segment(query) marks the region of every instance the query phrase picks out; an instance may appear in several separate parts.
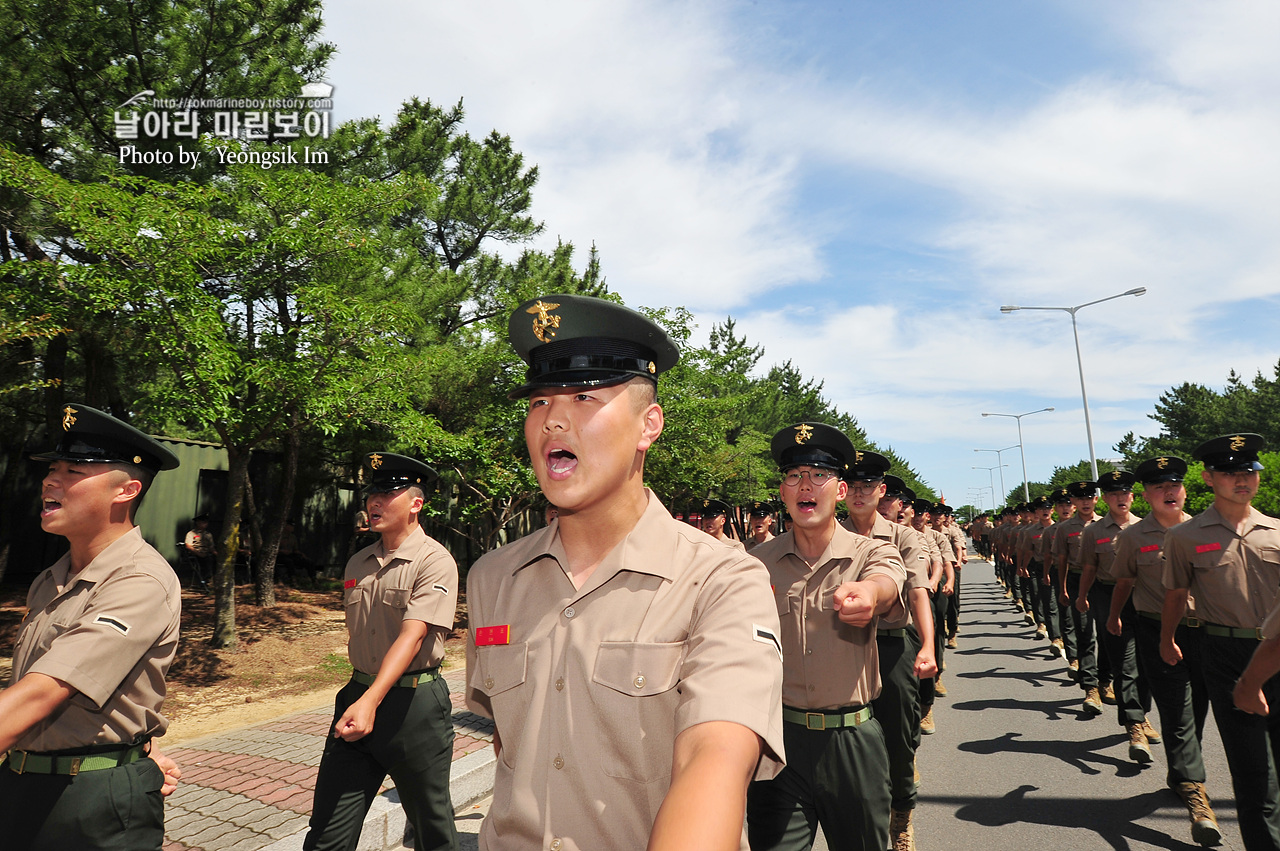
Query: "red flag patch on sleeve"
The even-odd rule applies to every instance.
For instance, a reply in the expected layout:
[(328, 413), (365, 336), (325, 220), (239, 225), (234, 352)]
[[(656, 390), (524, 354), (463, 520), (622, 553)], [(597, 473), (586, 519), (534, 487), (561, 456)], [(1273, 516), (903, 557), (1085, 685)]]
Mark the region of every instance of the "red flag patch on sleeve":
[(357, 579), (348, 579), (344, 581), (344, 589), (348, 589), (353, 588), (357, 585)]
[(475, 643), (477, 647), (482, 646), (509, 645), (510, 625), (498, 625), (486, 627), (477, 627), (475, 635)]
[(1222, 549), (1221, 544), (1217, 542), (1202, 544), (1196, 546), (1195, 550), (1197, 554), (1202, 554), (1208, 552), (1218, 551)]
[(1107, 538), (1102, 538), (1096, 539), (1096, 544), (1103, 544), (1110, 543), (1113, 539), (1109, 537)]
[(1160, 549), (1160, 544), (1153, 544), (1140, 547), (1140, 552), (1144, 553), (1156, 551)]
[(1067, 537), (1078, 537), (1081, 533), (1077, 531), (1078, 532), (1072, 532), (1068, 533)]

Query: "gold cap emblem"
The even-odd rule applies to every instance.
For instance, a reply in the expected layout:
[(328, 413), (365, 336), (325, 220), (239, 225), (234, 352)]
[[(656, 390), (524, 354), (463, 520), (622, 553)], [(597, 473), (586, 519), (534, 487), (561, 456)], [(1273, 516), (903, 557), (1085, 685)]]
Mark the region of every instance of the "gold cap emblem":
[(76, 418), (74, 415), (78, 412), (69, 405), (64, 407), (63, 411), (62, 426), (67, 432), (76, 422)]
[(648, 370), (650, 374), (656, 374), (656, 365), (654, 361), (649, 361), (648, 366)]
[(855, 463), (860, 464), (863, 459), (863, 452), (860, 450), (855, 450)]
[(376, 453), (375, 453), (370, 456), (370, 467), (373, 469), (379, 469), (382, 463), (382, 456)]
[(805, 444), (812, 436), (813, 430), (811, 426), (807, 424), (801, 424), (796, 427), (795, 443), (800, 444)]
[(560, 328), (561, 317), (549, 314), (551, 310), (559, 308), (559, 303), (545, 303), (539, 300), (534, 305), (526, 309), (527, 314), (535, 315), (532, 328), (535, 335), (540, 342), (547, 342), (548, 335), (553, 338), (556, 334), (548, 329)]
[(703, 503), (703, 507), (709, 507), (710, 503), (710, 499), (704, 499)]
[(1230, 438), (1229, 445), (1232, 451), (1237, 451), (1244, 447), (1246, 441), (1244, 437), (1238, 435)]
[(136, 464), (141, 464), (142, 460), (140, 456), (136, 455), (134, 456), (133, 457), (133, 463)]
[(1156, 460), (1156, 465), (1157, 469), (1165, 469), (1168, 465), (1168, 458), (1164, 457), (1158, 457)]

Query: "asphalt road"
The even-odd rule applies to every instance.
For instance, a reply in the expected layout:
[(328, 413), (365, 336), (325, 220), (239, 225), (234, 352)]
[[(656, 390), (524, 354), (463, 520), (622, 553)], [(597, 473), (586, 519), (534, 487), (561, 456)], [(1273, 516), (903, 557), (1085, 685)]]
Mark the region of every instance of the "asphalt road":
[[(1047, 641), (1037, 639), (1009, 600), (1004, 600), (989, 563), (972, 560), (963, 571), (960, 648), (947, 652), (944, 680), (950, 693), (935, 708), (938, 733), (925, 737), (917, 759), (922, 778), (916, 818), (917, 847), (925, 851), (948, 849), (993, 851), (1192, 850), (1187, 814), (1179, 799), (1165, 787), (1164, 753), (1160, 745), (1152, 746), (1155, 761), (1143, 768), (1127, 759), (1127, 739), (1111, 705), (1092, 719), (1080, 713), (1083, 691), (1067, 678), (1065, 662), (1050, 656)], [(1212, 716), (1206, 725), (1204, 746), (1210, 796), (1224, 835), (1223, 849), (1242, 849), (1223, 752)], [(489, 801), (458, 815), (463, 849), (475, 848), (474, 837)], [(815, 848), (825, 851), (828, 847), (820, 832)], [(1160, 727), (1154, 707), (1149, 720)]]

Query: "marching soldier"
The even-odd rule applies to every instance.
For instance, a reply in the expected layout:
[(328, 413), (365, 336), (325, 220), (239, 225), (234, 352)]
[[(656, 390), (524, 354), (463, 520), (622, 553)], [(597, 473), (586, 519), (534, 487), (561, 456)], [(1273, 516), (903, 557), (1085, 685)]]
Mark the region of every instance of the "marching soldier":
[(529, 398), (524, 431), (532, 465), (543, 493), (560, 510), (556, 523), (482, 556), (468, 574), (467, 705), (495, 722), (496, 766), (493, 806), (481, 829), (479, 848), (505, 851), (667, 848), (746, 848), (742, 833), (747, 783), (771, 778), (782, 768), (781, 650), (777, 609), (761, 562), (673, 519), (643, 482), (646, 453), (663, 431), (664, 415), (656, 400), (658, 377), (678, 361), (678, 349), (663, 330), (648, 318), (610, 301), (561, 294), (523, 303), (509, 318), (510, 342), (529, 367), (525, 383), (511, 395)]
[(720, 542), (746, 552), (746, 547), (743, 542), (727, 535), (725, 530), (728, 523), (728, 517), (732, 510), (728, 503), (718, 499), (709, 498), (702, 501), (700, 509), (702, 530)]
[(352, 678), (336, 695), (332, 734), (326, 741), (317, 776), (312, 813), (303, 849), (351, 849), (357, 845), (366, 813), (388, 773), (392, 776), (419, 849), (453, 849), (457, 843), (449, 784), (454, 736), (448, 687), (439, 673), (446, 638), (452, 628), (457, 606), (458, 570), (454, 558), (419, 525), (426, 483), (436, 477), (432, 469), (415, 458), (389, 453), (371, 453), (364, 458), (370, 481), (365, 493), (371, 531), (380, 535), (378, 542), (356, 553), (345, 566), (344, 597)]
[(854, 534), (888, 543), (897, 549), (905, 566), (907, 605), (900, 618), (882, 617), (876, 625), (881, 693), (871, 704), (884, 732), (889, 757), (891, 802), (890, 840), (893, 851), (911, 851), (914, 847), (913, 815), (917, 794), (915, 756), (920, 740), (920, 679), (937, 675), (933, 636), (933, 613), (929, 598), (929, 558), (915, 531), (883, 517), (881, 505), (898, 501), (905, 485), (900, 478), (886, 474), (891, 462), (881, 454), (856, 450), (844, 477), (850, 488), (845, 500), (851, 517), (845, 526)]
[(749, 509), (750, 527), (750, 533), (745, 543), (746, 549), (749, 551), (759, 544), (764, 543), (774, 538), (773, 530), (775, 518), (774, 514), (775, 510), (773, 505), (766, 501), (754, 501)]
[[(1194, 597), (1197, 616), (1202, 619), (1202, 660), (1206, 686), (1232, 778), (1242, 839), (1247, 849), (1280, 848), (1280, 798), (1276, 775), (1278, 739), (1273, 733), (1275, 717), (1234, 711), (1233, 691), (1257, 649), (1264, 620), (1276, 602), (1280, 579), (1280, 522), (1263, 514), (1250, 505), (1259, 487), (1259, 454), (1265, 443), (1257, 434), (1234, 434), (1207, 440), (1195, 450), (1194, 457), (1204, 463), (1203, 480), (1214, 492), (1214, 500), (1209, 509), (1166, 532), (1164, 584), (1167, 589), (1162, 614), (1161, 655), (1168, 665), (1175, 665), (1186, 655), (1176, 640), (1177, 628), (1186, 612), (1188, 597)], [(1263, 697), (1268, 704), (1280, 696), (1280, 684), (1273, 680), (1258, 682), (1255, 669), (1238, 693), (1246, 709), (1257, 710)]]
[(1095, 639), (1092, 613), (1078, 609), (1074, 604), (1078, 598), (1082, 569), (1080, 551), (1084, 528), (1094, 521), (1097, 485), (1094, 481), (1072, 483), (1066, 487), (1074, 509), (1073, 517), (1060, 523), (1053, 545), (1052, 557), (1056, 559), (1059, 568), (1060, 584), (1058, 588), (1059, 604), (1070, 608), (1079, 661), (1076, 671), (1081, 688), (1085, 691), (1083, 710), (1086, 716), (1102, 714), (1102, 699), (1100, 691), (1098, 650)]
[(109, 415), (79, 403), (65, 405), (56, 447), (32, 458), (49, 464), (41, 489), (41, 528), (68, 540), (69, 552), (37, 577), (27, 596), (28, 613), (19, 631), (13, 657), (12, 685), (0, 694), (0, 751), (8, 754), (0, 770), (0, 817), (6, 850), (159, 849), (165, 839), (162, 795), (174, 789), (177, 767), (151, 750), (152, 739), (163, 735), (169, 722), (160, 714), (165, 695), (165, 676), (177, 650), (181, 592), (171, 565), (143, 539), (135, 520), (137, 508), (158, 472), (178, 467), (178, 458), (156, 440)]
[(1206, 774), (1201, 748), (1201, 736), (1208, 709), (1208, 697), (1204, 687), (1199, 650), (1199, 625), (1190, 596), (1187, 600), (1187, 614), (1176, 627), (1175, 642), (1184, 652), (1184, 658), (1172, 666), (1164, 662), (1160, 652), (1161, 613), (1165, 597), (1163, 582), (1163, 544), (1167, 530), (1192, 518), (1184, 511), (1186, 462), (1177, 457), (1163, 456), (1144, 461), (1133, 471), (1153, 512), (1121, 533), (1111, 571), (1116, 580), (1107, 627), (1113, 636), (1130, 627), (1135, 634), (1142, 674), (1147, 680), (1160, 716), (1167, 767), (1166, 784), (1176, 791), (1190, 812), (1192, 839), (1203, 846), (1219, 845), (1222, 836), (1205, 790)]
[[(1130, 512), (1133, 499), (1132, 487), (1136, 476), (1126, 471), (1115, 470), (1100, 475), (1098, 481), (1109, 510), (1106, 515), (1086, 527), (1082, 535), (1081, 554), (1082, 570), (1076, 607), (1088, 611), (1097, 619), (1109, 616), (1116, 581), (1111, 571), (1115, 551), (1121, 532), (1142, 520)], [(1144, 765), (1153, 759), (1147, 742), (1159, 743), (1160, 738), (1145, 716), (1151, 707), (1151, 696), (1146, 679), (1140, 675), (1133, 628), (1114, 636), (1098, 622), (1098, 641), (1111, 665), (1119, 723), (1125, 728), (1129, 741), (1129, 757)]]
[[(889, 760), (883, 731), (870, 705), (881, 691), (876, 634), (877, 617), (901, 619), (906, 572), (900, 554), (890, 543), (857, 536), (835, 522), (835, 506), (849, 491), (841, 476), (856, 459), (856, 452), (843, 432), (821, 423), (799, 423), (780, 430), (771, 441), (771, 452), (784, 477), (779, 492), (792, 518), (791, 530), (753, 551), (769, 570), (782, 623), (784, 740), (789, 764), (773, 781), (752, 783), (748, 799), (747, 825), (752, 851), (807, 849), (813, 846), (818, 824), (844, 847), (880, 851), (888, 847), (891, 797)], [(879, 484), (865, 496), (878, 495)]]
[[(946, 599), (954, 591), (954, 571), (952, 566), (955, 559), (949, 540), (931, 526), (933, 504), (929, 500), (917, 499), (912, 503), (913, 513), (911, 524), (913, 529), (925, 540), (931, 560), (937, 558), (941, 563), (941, 586), (934, 582), (931, 592), (934, 616), (935, 657), (939, 671), (933, 679), (932, 688), (925, 687), (926, 696), (934, 695), (944, 697), (948, 694), (941, 680), (941, 673), (945, 670), (944, 653)], [(922, 724), (930, 729), (934, 723), (932, 716), (932, 702), (925, 700), (925, 714)], [(938, 576), (931, 568), (930, 576)], [(931, 730), (925, 729), (926, 735)]]

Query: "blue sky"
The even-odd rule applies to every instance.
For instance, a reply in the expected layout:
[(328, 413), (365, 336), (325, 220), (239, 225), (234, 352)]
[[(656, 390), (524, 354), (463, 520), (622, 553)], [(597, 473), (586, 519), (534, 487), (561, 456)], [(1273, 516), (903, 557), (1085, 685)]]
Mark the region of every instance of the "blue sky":
[[(1125, 432), (1154, 433), (1149, 415), (1160, 392), (1185, 380), (1221, 387), (1229, 371), (1271, 373), (1280, 351), (1280, 54), (1280, 4), (1256, 2), (664, 2), (660, 0), (452, 2), (330, 0), (325, 34), (339, 49), (329, 72), (337, 117), (391, 116), (412, 95), (449, 105), (463, 98), (470, 132), (501, 131), (541, 169), (534, 212), (546, 225), (545, 244), (598, 245), (609, 283), (630, 305), (686, 305), (703, 330), (731, 315), (771, 363), (792, 359), (882, 445), (891, 445), (955, 505), (986, 484), (995, 454), (972, 451), (1017, 444), (1016, 422), (979, 414), (1055, 409), (1023, 419), (1028, 477), (1037, 481), (1088, 456), (1070, 318), (1061, 312), (999, 313), (1000, 304), (1071, 306), (1144, 285), (1149, 293), (1084, 309), (1078, 315), (1096, 452), (1103, 459)], [(1004, 452), (1006, 485), (1022, 480), (1018, 452)]]

